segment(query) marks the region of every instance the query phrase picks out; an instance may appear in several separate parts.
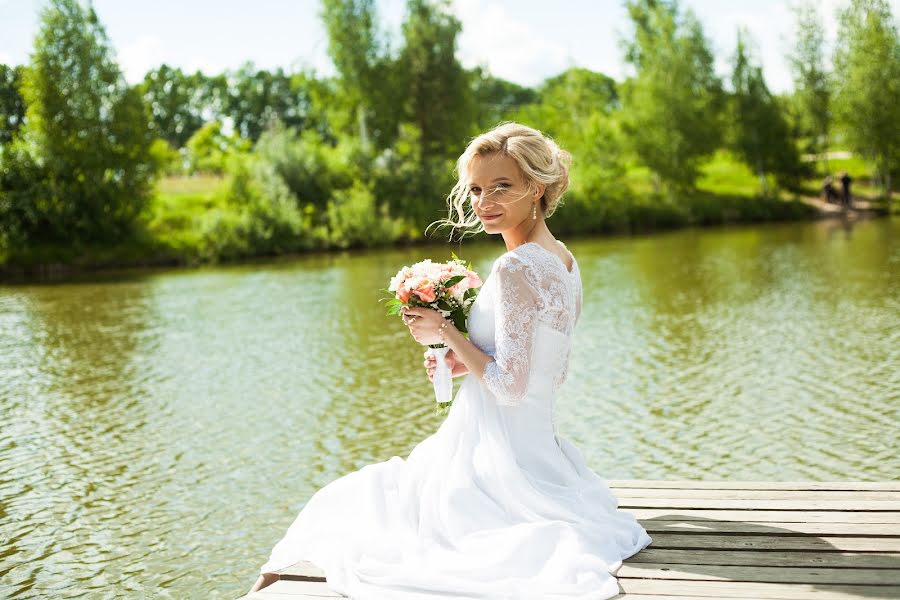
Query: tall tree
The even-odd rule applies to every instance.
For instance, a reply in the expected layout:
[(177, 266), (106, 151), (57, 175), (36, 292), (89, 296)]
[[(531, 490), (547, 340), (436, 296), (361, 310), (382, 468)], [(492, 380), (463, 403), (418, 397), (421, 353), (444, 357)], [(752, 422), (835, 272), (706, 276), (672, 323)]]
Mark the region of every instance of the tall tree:
[(205, 121), (204, 110), (205, 106), (203, 74), (198, 70), (194, 75), (187, 75), (179, 68), (164, 64), (148, 72), (139, 86), (139, 90), (151, 113), (158, 135), (164, 139), (175, 148), (182, 148), (194, 133), (203, 126)]
[(732, 144), (748, 166), (755, 170), (759, 178), (762, 192), (768, 193), (767, 174), (774, 173), (783, 181), (789, 181), (798, 171), (799, 158), (784, 117), (778, 104), (766, 85), (761, 67), (748, 48), (749, 34), (745, 29), (738, 29), (737, 46), (733, 59), (732, 84), (733, 88), (732, 105)]
[(404, 117), (419, 128), (424, 157), (449, 155), (466, 141), (475, 119), (475, 108), (470, 91), (469, 76), (456, 57), (457, 38), (461, 30), (461, 22), (451, 14), (448, 0), (408, 0), (406, 18), (402, 24), (403, 44), (399, 59), (399, 68), (404, 78), (405, 104)]
[(373, 145), (377, 148), (387, 147), (397, 135), (397, 87), (394, 81), (396, 75), (395, 62), (391, 57), (387, 43), (376, 27), (377, 17), (374, 0), (322, 0), (321, 14), (329, 37), (328, 52), (341, 76), (340, 83), (347, 109), (355, 115), (357, 132), (364, 148), (368, 151)]
[(479, 65), (470, 72), (472, 93), (478, 113), (476, 119), (479, 131), (491, 128), (499, 122), (508, 118), (517, 109), (538, 99), (537, 91), (532, 88), (520, 85), (492, 75)]
[[(574, 170), (588, 169), (598, 178), (606, 179), (609, 184), (619, 175), (623, 165), (621, 144), (616, 113), (620, 107), (618, 89), (615, 81), (607, 75), (582, 68), (574, 67), (544, 81), (538, 88), (538, 101), (523, 107), (515, 116), (520, 120), (531, 123), (560, 141), (578, 158), (573, 165)], [(584, 172), (579, 171), (579, 180), (586, 176)]]
[(638, 157), (662, 180), (677, 188), (691, 188), (698, 177), (700, 161), (718, 147), (722, 138), (721, 116), (723, 97), (721, 82), (714, 71), (714, 58), (699, 21), (690, 10), (681, 15), (677, 0), (629, 0), (625, 5), (635, 29), (633, 38), (625, 41), (626, 59), (636, 70), (636, 76), (624, 86), (625, 130)]
[(25, 123), (9, 154), (4, 153), (5, 168), (0, 169), (0, 221), (17, 221), (5, 230), (18, 232), (19, 241), (26, 238), (59, 242), (104, 241), (124, 236), (149, 198), (155, 167), (149, 151), (153, 136), (148, 124), (149, 116), (136, 89), (128, 85), (115, 61), (108, 38), (91, 5), (84, 7), (76, 0), (51, 0), (41, 12), (40, 26), (22, 88), (27, 108)]
[(620, 101), (616, 83), (610, 76), (583, 68), (574, 67), (547, 79), (539, 86), (538, 91), (541, 103), (555, 107), (559, 114), (565, 117), (571, 127), (578, 128), (581, 120), (596, 112), (608, 114), (620, 107)]
[(801, 113), (801, 123), (807, 136), (811, 139), (810, 150), (816, 153), (826, 152), (828, 146), (831, 117), (830, 110), (831, 90), (830, 75), (825, 64), (825, 35), (824, 26), (816, 4), (810, 0), (804, 0), (793, 7), (796, 21), (795, 31), (796, 35), (795, 47), (788, 56), (793, 78), (796, 100)]
[(255, 68), (252, 63), (246, 63), (235, 72), (228, 75), (229, 85), (229, 98), (227, 108), (227, 113), (233, 121), (234, 128), (243, 137), (255, 142), (268, 124), (276, 119), (286, 126), (301, 129), (305, 127), (308, 115), (311, 109), (311, 100), (306, 88), (295, 84), (304, 83), (303, 79), (293, 77), (283, 72), (281, 68), (271, 71)]
[(22, 78), (22, 66), (11, 67), (0, 63), (0, 145), (10, 143), (23, 122), (25, 114), (25, 105), (19, 89)]
[(854, 150), (860, 153), (874, 168), (883, 193), (890, 194), (892, 173), (900, 168), (900, 41), (889, 3), (884, 0), (851, 0), (849, 6), (840, 12), (839, 32), (834, 57), (836, 91), (834, 101), (836, 115), (840, 126)]

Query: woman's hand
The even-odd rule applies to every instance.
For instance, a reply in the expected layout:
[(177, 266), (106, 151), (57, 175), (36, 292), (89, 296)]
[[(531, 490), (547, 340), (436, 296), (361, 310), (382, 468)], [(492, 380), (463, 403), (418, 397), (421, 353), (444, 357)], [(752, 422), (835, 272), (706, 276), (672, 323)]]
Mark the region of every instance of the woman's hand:
[(401, 309), (402, 317), (416, 341), (423, 345), (433, 345), (441, 343), (441, 336), (439, 330), (442, 324), (446, 322), (448, 326), (443, 330), (446, 334), (446, 329), (453, 326), (452, 322), (447, 320), (440, 311), (425, 307), (415, 307), (403, 306)]
[[(460, 360), (452, 350), (449, 349), (445, 357), (445, 361), (451, 373), (452, 378), (467, 374), (469, 371), (465, 364)], [(436, 366), (436, 357), (432, 355), (426, 349), (425, 354), (424, 366), (429, 380), (433, 382)]]

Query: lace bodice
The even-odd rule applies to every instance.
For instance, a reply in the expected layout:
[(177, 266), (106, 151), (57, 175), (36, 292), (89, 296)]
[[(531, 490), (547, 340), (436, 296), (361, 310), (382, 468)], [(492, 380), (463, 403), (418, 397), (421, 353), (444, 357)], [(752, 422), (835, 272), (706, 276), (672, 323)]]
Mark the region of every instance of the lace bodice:
[(530, 392), (553, 391), (564, 381), (567, 374), (571, 335), (581, 312), (582, 286), (577, 261), (573, 260), (571, 273), (557, 255), (534, 242), (528, 242), (500, 256), (495, 262), (473, 307), (469, 322), (470, 339), (495, 359), (486, 366), (483, 379), (485, 385), (500, 405), (515, 405), (523, 402)]

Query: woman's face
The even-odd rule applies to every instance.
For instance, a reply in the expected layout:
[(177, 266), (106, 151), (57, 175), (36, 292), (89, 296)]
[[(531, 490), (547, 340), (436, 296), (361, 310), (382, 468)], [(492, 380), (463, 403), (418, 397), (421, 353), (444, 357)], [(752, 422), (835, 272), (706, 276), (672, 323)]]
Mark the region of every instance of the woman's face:
[(517, 164), (511, 157), (495, 153), (475, 157), (469, 162), (467, 185), (474, 212), (483, 224), (487, 233), (499, 233), (518, 226), (526, 219), (530, 219), (532, 215), (532, 205), (540, 196), (542, 189), (535, 193), (529, 193)]

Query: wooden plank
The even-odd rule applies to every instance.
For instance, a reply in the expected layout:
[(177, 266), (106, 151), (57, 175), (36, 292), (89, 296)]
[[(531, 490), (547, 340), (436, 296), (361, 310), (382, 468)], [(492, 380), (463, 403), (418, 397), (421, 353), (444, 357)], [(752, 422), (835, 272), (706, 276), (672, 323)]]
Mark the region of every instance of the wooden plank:
[(636, 508), (626, 510), (639, 519), (655, 519), (668, 520), (679, 519), (684, 521), (713, 519), (726, 521), (802, 523), (873, 523), (900, 524), (900, 512), (865, 511), (861, 512), (841, 511), (785, 511), (710, 509), (679, 509)]
[(672, 565), (656, 563), (624, 564), (615, 575), (621, 578), (643, 578), (679, 580), (760, 582), (783, 583), (839, 584), (900, 585), (900, 569), (863, 569), (766, 566), (694, 565)]
[[(609, 600), (710, 600), (710, 596), (702, 596), (681, 594), (678, 590), (672, 590), (666, 594), (620, 594), (613, 597)], [(852, 598), (862, 598), (853, 595)]]
[(833, 501), (809, 499), (803, 500), (775, 499), (727, 499), (705, 498), (621, 498), (617, 506), (622, 509), (635, 508), (695, 508), (708, 509), (712, 508), (731, 509), (795, 510), (865, 511), (900, 511), (900, 500), (894, 501), (887, 500), (883, 501), (871, 500), (853, 501), (837, 500)]
[(653, 540), (651, 546), (658, 548), (754, 550), (799, 550), (873, 552), (900, 552), (900, 538), (877, 538), (832, 536), (812, 537), (796, 537), (792, 536), (778, 537), (732, 534), (706, 534), (702, 535), (658, 533), (652, 536)]
[(718, 550), (692, 549), (688, 550), (659, 548), (653, 545), (624, 560), (624, 564), (642, 563), (695, 564), (747, 566), (769, 566), (775, 564), (787, 567), (822, 567), (900, 569), (900, 553), (865, 553), (843, 552), (793, 551)]
[(321, 568), (308, 561), (302, 561), (276, 572), (280, 578), (292, 580), (325, 581), (325, 575)]
[(826, 490), (818, 491), (796, 490), (721, 490), (697, 489), (623, 488), (614, 492), (617, 498), (667, 498), (738, 499), (748, 499), (825, 500), (829, 501), (842, 500), (847, 501), (848, 509), (853, 511), (853, 506), (860, 500), (895, 502), (900, 506), (900, 492), (890, 491), (838, 491)]
[(328, 596), (293, 593), (286, 594), (269, 592), (265, 589), (251, 593), (240, 598), (240, 600), (321, 600), (324, 598), (348, 598), (345, 596)]
[[(625, 600), (656, 600), (728, 598), (801, 599), (900, 598), (900, 482), (742, 482), (611, 480), (610, 485), (618, 500), (618, 508), (635, 516), (654, 538), (650, 547), (626, 560), (617, 573)], [(318, 600), (344, 597), (328, 588), (323, 571), (306, 560), (279, 571), (280, 580), (261, 591), (245, 596), (249, 600)]]
[(254, 593), (270, 600), (276, 600), (280, 599), (285, 600), (288, 598), (306, 597), (319, 599), (324, 598), (343, 598), (346, 597), (332, 590), (323, 582), (298, 581), (284, 580), (279, 580)]
[(653, 488), (672, 489), (757, 490), (857, 490), (875, 491), (879, 490), (900, 491), (900, 481), (878, 482), (866, 482), (850, 481), (828, 482), (801, 481), (797, 482), (749, 481), (677, 480), (641, 480), (611, 479), (606, 482), (612, 488)]
[(900, 598), (900, 586), (821, 584), (788, 584), (744, 582), (698, 581), (679, 581), (675, 590), (672, 581), (645, 579), (626, 579), (619, 579), (620, 590), (625, 594), (622, 600), (631, 600), (631, 594), (655, 594), (677, 598), (679, 594), (721, 599), (726, 598), (780, 599), (799, 600), (858, 600), (862, 598), (882, 598), (893, 599)]
[(763, 522), (749, 523), (742, 521), (692, 521), (653, 519), (638, 519), (648, 532), (678, 532), (702, 534), (711, 533), (750, 533), (776, 536), (789, 535), (847, 535), (872, 537), (885, 536), (900, 536), (900, 524), (821, 523), (805, 523)]
[(620, 594), (613, 597), (609, 600), (710, 600), (709, 596), (686, 595), (680, 594), (676, 589), (667, 594)]

